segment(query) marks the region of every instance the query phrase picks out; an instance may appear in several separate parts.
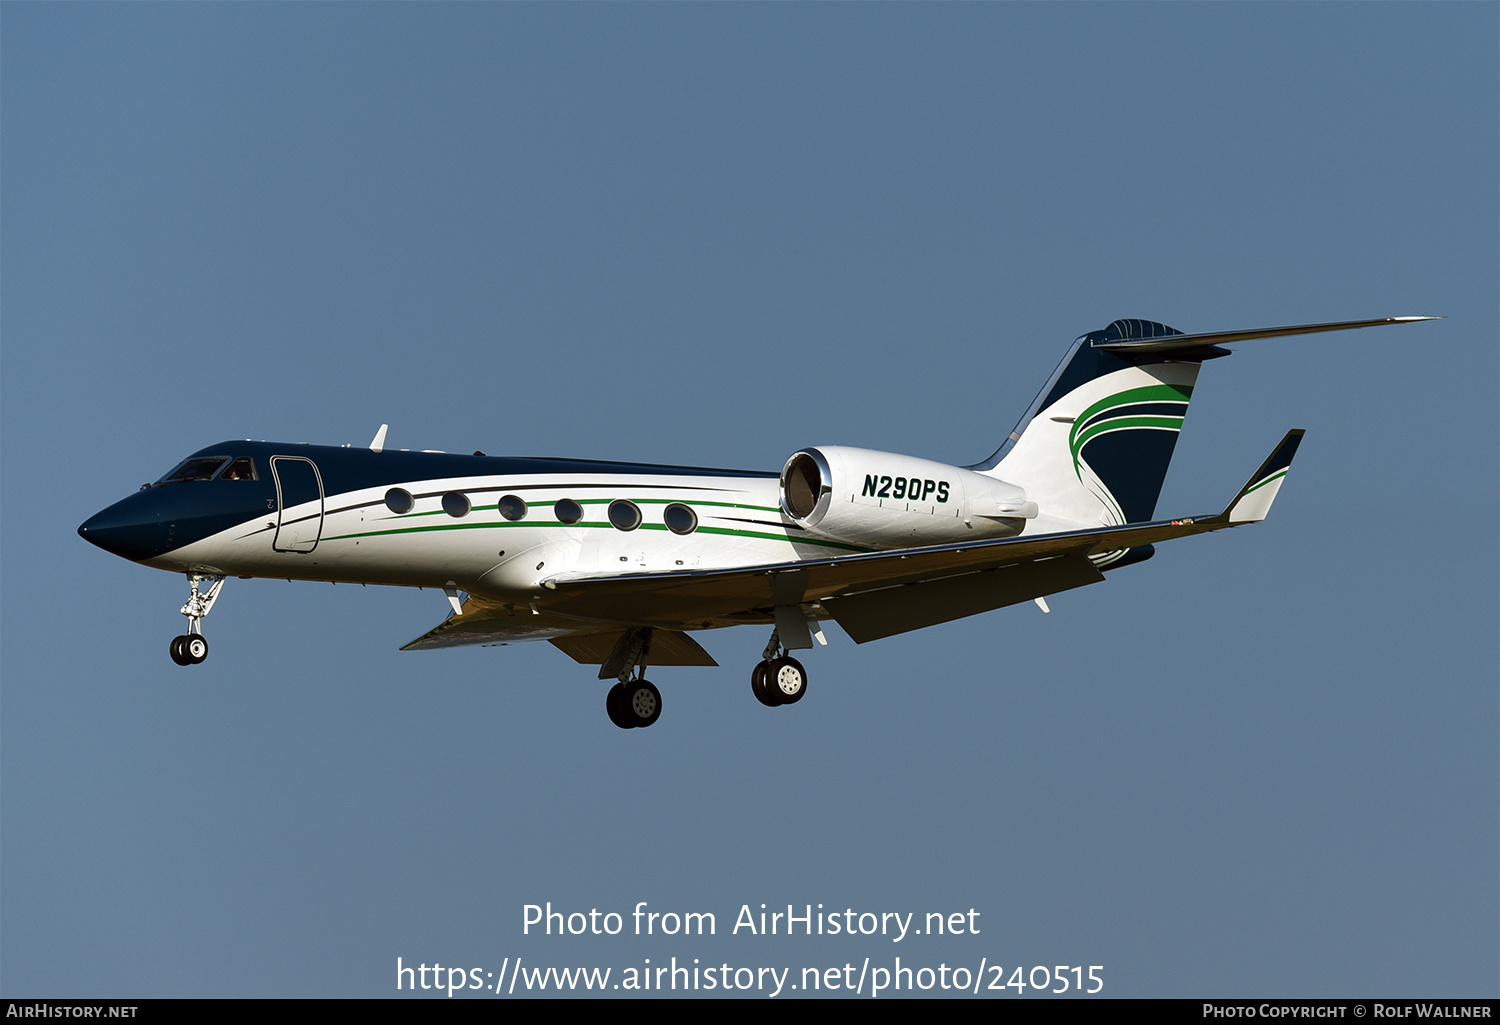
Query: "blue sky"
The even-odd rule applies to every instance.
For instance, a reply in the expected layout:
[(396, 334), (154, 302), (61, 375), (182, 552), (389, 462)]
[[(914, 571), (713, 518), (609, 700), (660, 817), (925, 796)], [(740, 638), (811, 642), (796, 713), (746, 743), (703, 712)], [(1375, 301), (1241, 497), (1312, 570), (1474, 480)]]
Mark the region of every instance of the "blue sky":
[[(4, 459), (0, 722), (0, 987), (6, 996), (394, 995), (395, 961), (498, 969), (503, 958), (620, 968), (671, 959), (800, 967), (860, 964), (1103, 965), (1107, 995), (1496, 995), (1500, 944), (1497, 658), (1497, 179), (1497, 11), (1493, 5), (5, 5), (0, 8), (0, 451)], [(76, 525), (194, 450), (231, 437), (362, 445), (387, 421), (393, 446), (774, 469), (804, 444), (851, 444), (967, 464), (992, 452), (1076, 334), (1131, 316), (1201, 331), (1419, 313), (1440, 323), (1253, 343), (1204, 369), (1158, 512), (1215, 511), (1290, 426), (1309, 432), (1271, 520), (1260, 526), (1163, 545), (1155, 560), (1056, 598), (858, 647), (838, 630), (809, 660), (810, 695), (794, 709), (763, 710), (748, 691), (760, 629), (702, 635), (723, 668), (656, 670), (666, 712), (651, 731), (620, 732), (604, 719), (602, 684), (549, 645), (400, 654), (448, 610), (436, 593), (232, 579), (206, 625), (214, 655), (191, 672), (168, 660), (185, 583), (93, 550)], [(903, 940), (728, 935), (741, 904), (884, 912), (980, 911), (980, 934)], [(549, 901), (561, 909), (714, 911), (720, 935), (699, 939), (522, 936), (522, 906)]]

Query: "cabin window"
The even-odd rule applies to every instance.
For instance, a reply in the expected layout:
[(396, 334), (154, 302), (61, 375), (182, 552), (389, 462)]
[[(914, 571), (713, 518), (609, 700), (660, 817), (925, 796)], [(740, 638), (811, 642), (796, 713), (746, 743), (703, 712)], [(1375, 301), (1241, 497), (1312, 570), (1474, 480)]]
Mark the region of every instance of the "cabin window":
[(413, 496), (405, 490), (400, 488), (391, 488), (385, 495), (385, 504), (393, 513), (402, 514), (410, 511), (414, 506)]
[(183, 461), (161, 480), (162, 484), (191, 481), (209, 480), (229, 460), (228, 456), (190, 458)]
[(219, 476), (220, 480), (252, 481), (259, 480), (253, 459), (249, 457), (241, 457), (234, 460)]
[(559, 522), (566, 524), (575, 524), (583, 518), (583, 509), (579, 503), (571, 499), (562, 499), (555, 504), (554, 511)]
[(673, 503), (666, 506), (663, 512), (664, 523), (674, 534), (685, 535), (693, 533), (698, 528), (698, 519), (694, 511), (689, 507), (681, 503)]
[(616, 500), (610, 503), (608, 510), (608, 518), (613, 526), (622, 531), (631, 531), (639, 527), (642, 521), (642, 515), (639, 508), (633, 502), (626, 500)]
[(459, 518), (466, 516), (471, 508), (471, 504), (466, 495), (456, 492), (448, 492), (442, 498), (442, 507), (449, 516)]
[(528, 510), (528, 505), (523, 499), (514, 495), (506, 495), (499, 500), (498, 510), (505, 519), (511, 521), (520, 521), (526, 517)]

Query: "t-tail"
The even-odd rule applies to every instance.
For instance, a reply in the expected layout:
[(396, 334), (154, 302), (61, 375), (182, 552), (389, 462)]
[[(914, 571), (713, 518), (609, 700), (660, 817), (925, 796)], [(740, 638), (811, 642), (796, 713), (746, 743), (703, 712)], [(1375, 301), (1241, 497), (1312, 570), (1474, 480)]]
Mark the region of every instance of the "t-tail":
[[(1403, 317), (1190, 335), (1154, 321), (1123, 319), (1078, 338), (1000, 449), (973, 469), (1021, 487), (1041, 511), (1026, 533), (1141, 523), (1151, 521), (1202, 363), (1231, 353), (1225, 344), (1262, 338), (1377, 326), (1439, 318)], [(1116, 565), (1150, 556), (1146, 550), (1117, 555)]]

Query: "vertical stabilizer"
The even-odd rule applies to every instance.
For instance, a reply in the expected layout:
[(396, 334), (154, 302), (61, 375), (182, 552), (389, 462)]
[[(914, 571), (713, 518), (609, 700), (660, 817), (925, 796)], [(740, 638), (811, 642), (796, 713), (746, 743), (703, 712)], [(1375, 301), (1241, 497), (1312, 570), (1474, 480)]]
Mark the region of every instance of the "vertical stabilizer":
[(1116, 341), (1180, 337), (1177, 330), (1151, 321), (1123, 320), (1078, 339), (999, 452), (975, 469), (1024, 488), (1028, 498), (1038, 503), (1047, 530), (1144, 522), (1152, 518), (1202, 361), (1229, 353), (1213, 345), (1192, 346), (1161, 353), (1118, 352), (1099, 347)]

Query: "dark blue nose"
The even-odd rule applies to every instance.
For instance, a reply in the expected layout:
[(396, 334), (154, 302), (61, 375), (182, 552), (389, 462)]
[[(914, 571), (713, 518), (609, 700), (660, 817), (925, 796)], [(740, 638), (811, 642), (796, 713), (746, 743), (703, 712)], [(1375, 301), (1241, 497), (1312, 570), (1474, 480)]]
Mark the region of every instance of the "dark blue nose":
[(150, 492), (140, 492), (112, 505), (93, 516), (78, 528), (78, 534), (86, 540), (111, 553), (133, 561), (142, 561), (161, 554), (170, 548), (167, 526), (162, 520), (160, 504)]
[(155, 486), (137, 492), (99, 512), (77, 529), (81, 537), (111, 553), (136, 562), (146, 562), (236, 526), (252, 523), (263, 528), (267, 514), (275, 518), (276, 494), (271, 481), (239, 480), (185, 481)]

